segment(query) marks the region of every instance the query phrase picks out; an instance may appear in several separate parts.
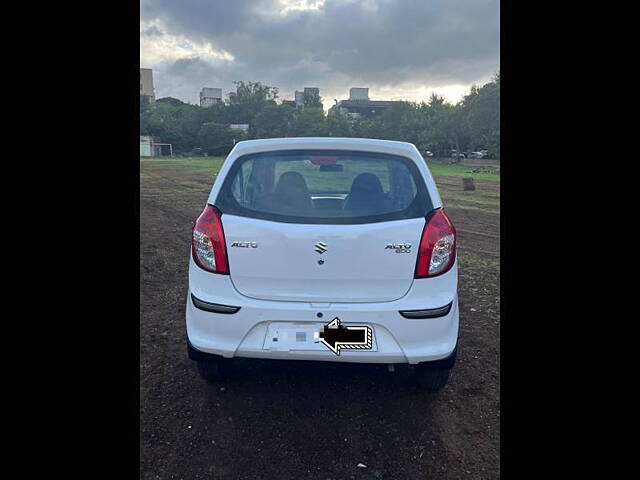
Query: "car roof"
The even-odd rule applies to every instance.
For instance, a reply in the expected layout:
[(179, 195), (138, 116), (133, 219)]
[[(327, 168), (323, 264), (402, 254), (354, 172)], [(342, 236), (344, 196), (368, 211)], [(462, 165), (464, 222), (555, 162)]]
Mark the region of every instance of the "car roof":
[(293, 138), (278, 138), (249, 140), (238, 142), (235, 146), (230, 155), (234, 157), (250, 153), (266, 151), (294, 149), (325, 149), (329, 148), (337, 150), (343, 149), (348, 150), (358, 149), (359, 150), (374, 150), (383, 151), (389, 153), (406, 154), (417, 152), (416, 148), (412, 143), (377, 139), (339, 137), (297, 137)]

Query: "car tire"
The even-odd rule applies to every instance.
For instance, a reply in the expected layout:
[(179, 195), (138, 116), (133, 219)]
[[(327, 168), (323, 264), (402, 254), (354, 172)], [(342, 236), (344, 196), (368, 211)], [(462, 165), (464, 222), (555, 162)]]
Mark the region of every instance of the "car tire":
[(197, 367), (200, 377), (210, 383), (220, 382), (228, 379), (231, 373), (232, 367), (230, 361), (226, 359), (213, 359), (215, 360), (199, 361), (197, 363)]
[(434, 392), (443, 388), (448, 382), (450, 370), (448, 369), (434, 369), (427, 366), (421, 366), (416, 369), (416, 378), (418, 385), (428, 391)]

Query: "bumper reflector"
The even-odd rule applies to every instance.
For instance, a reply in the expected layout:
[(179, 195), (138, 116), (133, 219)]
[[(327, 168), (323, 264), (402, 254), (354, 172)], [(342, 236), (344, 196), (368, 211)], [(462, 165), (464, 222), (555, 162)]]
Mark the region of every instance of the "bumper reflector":
[(211, 312), (225, 314), (233, 314), (240, 310), (240, 307), (230, 306), (218, 304), (213, 303), (205, 302), (197, 298), (191, 293), (191, 298), (193, 303), (196, 308), (206, 311)]
[(441, 317), (446, 315), (450, 312), (453, 302), (441, 307), (433, 309), (412, 310), (404, 311), (398, 311), (402, 316), (409, 319), (420, 319)]

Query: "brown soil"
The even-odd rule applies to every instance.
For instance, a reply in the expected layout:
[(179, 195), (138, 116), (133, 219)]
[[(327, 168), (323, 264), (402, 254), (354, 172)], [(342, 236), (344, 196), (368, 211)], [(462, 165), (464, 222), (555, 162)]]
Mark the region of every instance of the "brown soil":
[(186, 356), (184, 318), (191, 224), (206, 202), (212, 179), (176, 171), (164, 171), (141, 165), (140, 362), (140, 478), (151, 479), (499, 479), (500, 402), (499, 375), (500, 316), (499, 293), (499, 186), (494, 182), (476, 181), (476, 192), (464, 192), (472, 202), (464, 203), (461, 179), (437, 178), (446, 209), (459, 231), (461, 320), (458, 361), (447, 386), (435, 395), (420, 390), (409, 381), (409, 368), (389, 373), (384, 366), (239, 360), (237, 374), (226, 384), (210, 385), (199, 378), (194, 364)]

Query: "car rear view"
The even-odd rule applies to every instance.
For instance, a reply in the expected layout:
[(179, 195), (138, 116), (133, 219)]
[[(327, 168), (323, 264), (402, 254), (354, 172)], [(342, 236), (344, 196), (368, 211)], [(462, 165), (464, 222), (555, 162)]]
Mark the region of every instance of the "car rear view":
[[(228, 156), (216, 180), (204, 210), (194, 224), (186, 315), (189, 356), (198, 362), (200, 373), (209, 380), (222, 378), (233, 357), (399, 364), (414, 364), (418, 380), (430, 389), (442, 388), (455, 361), (458, 329), (456, 231), (445, 213), (433, 179), (417, 149), (410, 143), (362, 139), (316, 138), (292, 138), (239, 142)], [(362, 333), (363, 343), (353, 340)]]

